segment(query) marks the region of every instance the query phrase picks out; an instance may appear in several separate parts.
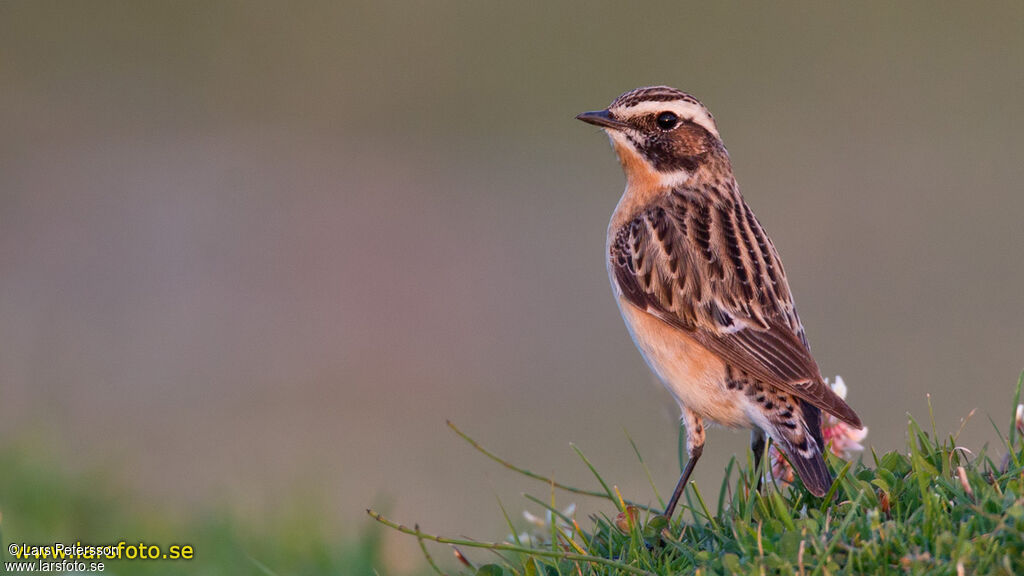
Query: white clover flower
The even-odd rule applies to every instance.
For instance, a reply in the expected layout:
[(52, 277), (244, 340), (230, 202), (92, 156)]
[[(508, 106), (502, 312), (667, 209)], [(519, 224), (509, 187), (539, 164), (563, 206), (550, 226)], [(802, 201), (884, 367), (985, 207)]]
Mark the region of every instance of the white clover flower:
[(837, 374), (833, 383), (829, 383), (828, 378), (825, 379), (825, 383), (829, 385), (832, 390), (841, 398), (845, 400), (847, 393), (847, 388), (844, 381), (842, 377)]
[[(524, 509), (523, 517), (531, 526), (530, 530), (521, 532), (517, 535), (519, 541), (534, 546), (546, 545), (550, 543), (552, 525), (566, 538), (571, 538), (573, 531), (572, 527), (560, 516), (556, 516), (548, 509), (543, 517), (538, 516)], [(570, 518), (575, 514), (576, 504), (572, 503), (561, 512), (562, 516)], [(510, 534), (506, 539), (513, 542), (517, 537)]]

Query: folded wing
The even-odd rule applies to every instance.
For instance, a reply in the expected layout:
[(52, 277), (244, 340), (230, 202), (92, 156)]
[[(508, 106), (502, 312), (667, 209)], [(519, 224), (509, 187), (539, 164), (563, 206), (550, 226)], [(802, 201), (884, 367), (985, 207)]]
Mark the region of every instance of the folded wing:
[(687, 333), (712, 352), (758, 380), (791, 393), (851, 425), (861, 427), (857, 414), (824, 383), (815, 361), (811, 356), (777, 252), (749, 208), (737, 197), (712, 198), (681, 188), (622, 227), (611, 244), (610, 255), (615, 280), (625, 300)]

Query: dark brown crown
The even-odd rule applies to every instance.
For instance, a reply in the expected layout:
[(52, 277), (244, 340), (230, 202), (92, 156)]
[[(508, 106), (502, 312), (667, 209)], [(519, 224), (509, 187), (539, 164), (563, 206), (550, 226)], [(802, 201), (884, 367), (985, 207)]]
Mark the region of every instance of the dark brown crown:
[(626, 92), (615, 99), (611, 104), (609, 108), (627, 108), (635, 105), (641, 102), (656, 101), (669, 101), (680, 100), (699, 105), (702, 105), (696, 98), (680, 90), (667, 86), (655, 86), (639, 88)]

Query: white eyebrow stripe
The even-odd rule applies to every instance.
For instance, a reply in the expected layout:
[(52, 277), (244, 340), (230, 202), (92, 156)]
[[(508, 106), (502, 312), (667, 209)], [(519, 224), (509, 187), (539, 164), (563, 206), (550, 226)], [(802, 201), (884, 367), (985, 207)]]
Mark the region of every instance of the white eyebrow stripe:
[(681, 118), (691, 121), (701, 126), (720, 140), (720, 135), (713, 119), (707, 110), (702, 105), (682, 100), (674, 100), (672, 101), (647, 101), (614, 111), (618, 115), (628, 118), (667, 111), (671, 111)]

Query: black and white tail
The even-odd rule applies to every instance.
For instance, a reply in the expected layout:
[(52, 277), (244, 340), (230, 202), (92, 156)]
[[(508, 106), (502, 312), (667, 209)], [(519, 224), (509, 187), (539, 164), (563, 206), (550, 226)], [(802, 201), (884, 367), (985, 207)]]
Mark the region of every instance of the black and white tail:
[(778, 446), (783, 450), (804, 484), (811, 493), (819, 497), (825, 496), (834, 481), (821, 453), (825, 448), (822, 436), (819, 409), (800, 399), (800, 408), (804, 417), (776, 422), (775, 430), (770, 433)]

